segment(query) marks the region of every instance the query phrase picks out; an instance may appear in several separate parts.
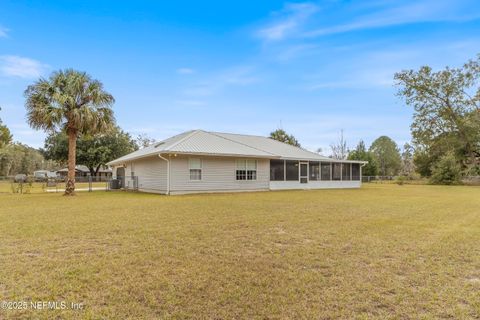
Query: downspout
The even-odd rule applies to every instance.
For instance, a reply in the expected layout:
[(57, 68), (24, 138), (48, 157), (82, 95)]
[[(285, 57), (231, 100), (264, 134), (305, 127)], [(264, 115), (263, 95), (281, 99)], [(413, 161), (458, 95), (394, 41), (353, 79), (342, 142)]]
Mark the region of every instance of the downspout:
[(368, 164), (368, 162), (363, 163), (360, 167), (360, 184), (364, 183), (363, 182), (363, 174), (362, 170), (363, 172), (362, 168)]
[(167, 187), (166, 194), (169, 195), (170, 193), (170, 163), (169, 159), (164, 158), (161, 154), (158, 154), (158, 157), (161, 159), (166, 161), (167, 163)]

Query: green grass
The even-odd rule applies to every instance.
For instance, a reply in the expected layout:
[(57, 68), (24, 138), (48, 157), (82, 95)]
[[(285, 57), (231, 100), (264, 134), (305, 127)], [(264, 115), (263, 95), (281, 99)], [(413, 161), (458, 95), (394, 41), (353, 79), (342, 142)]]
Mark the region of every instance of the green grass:
[(81, 302), (85, 306), (83, 311), (20, 311), (0, 310), (0, 319), (31, 319), (72, 318), (99, 319), (210, 318), (263, 319), (267, 318), (360, 319), (436, 319), (440, 318), (467, 319), (480, 318), (480, 188), (377, 184), (357, 190), (292, 191), (210, 195), (166, 196), (119, 192), (80, 193), (75, 197), (64, 197), (58, 194), (0, 195), (0, 300)]

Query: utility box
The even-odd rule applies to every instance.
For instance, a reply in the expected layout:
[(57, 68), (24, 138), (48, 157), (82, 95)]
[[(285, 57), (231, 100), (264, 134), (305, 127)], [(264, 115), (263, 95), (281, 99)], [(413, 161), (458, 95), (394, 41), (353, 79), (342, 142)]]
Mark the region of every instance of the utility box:
[(118, 179), (112, 179), (110, 183), (111, 183), (111, 187), (112, 191), (114, 189), (120, 189), (120, 180)]

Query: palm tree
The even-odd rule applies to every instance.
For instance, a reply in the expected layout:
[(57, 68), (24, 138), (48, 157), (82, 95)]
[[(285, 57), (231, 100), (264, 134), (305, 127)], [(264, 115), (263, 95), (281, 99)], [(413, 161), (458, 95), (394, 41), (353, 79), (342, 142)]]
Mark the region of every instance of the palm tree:
[(68, 174), (65, 195), (73, 195), (75, 190), (76, 141), (79, 134), (93, 134), (108, 131), (115, 123), (112, 108), (114, 101), (113, 96), (104, 90), (101, 82), (91, 78), (87, 73), (70, 69), (53, 72), (48, 79), (41, 78), (25, 90), (27, 117), (28, 122), (31, 127), (38, 130), (55, 131), (64, 130), (68, 136)]

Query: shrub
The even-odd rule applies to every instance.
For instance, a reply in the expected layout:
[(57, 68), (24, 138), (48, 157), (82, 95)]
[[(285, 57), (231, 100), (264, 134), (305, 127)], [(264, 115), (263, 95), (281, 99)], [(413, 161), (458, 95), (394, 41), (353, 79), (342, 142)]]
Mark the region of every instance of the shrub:
[(449, 152), (440, 158), (438, 162), (432, 166), (432, 174), (430, 180), (433, 184), (446, 184), (444, 185), (460, 184), (462, 176), (462, 167), (457, 161), (455, 155), (451, 152)]
[(398, 185), (402, 185), (406, 182), (404, 181), (408, 178), (405, 176), (398, 176), (399, 177), (396, 177), (395, 181)]
[(467, 177), (476, 177), (480, 176), (480, 165), (475, 165), (477, 166), (472, 166), (468, 168), (464, 171), (464, 176)]

